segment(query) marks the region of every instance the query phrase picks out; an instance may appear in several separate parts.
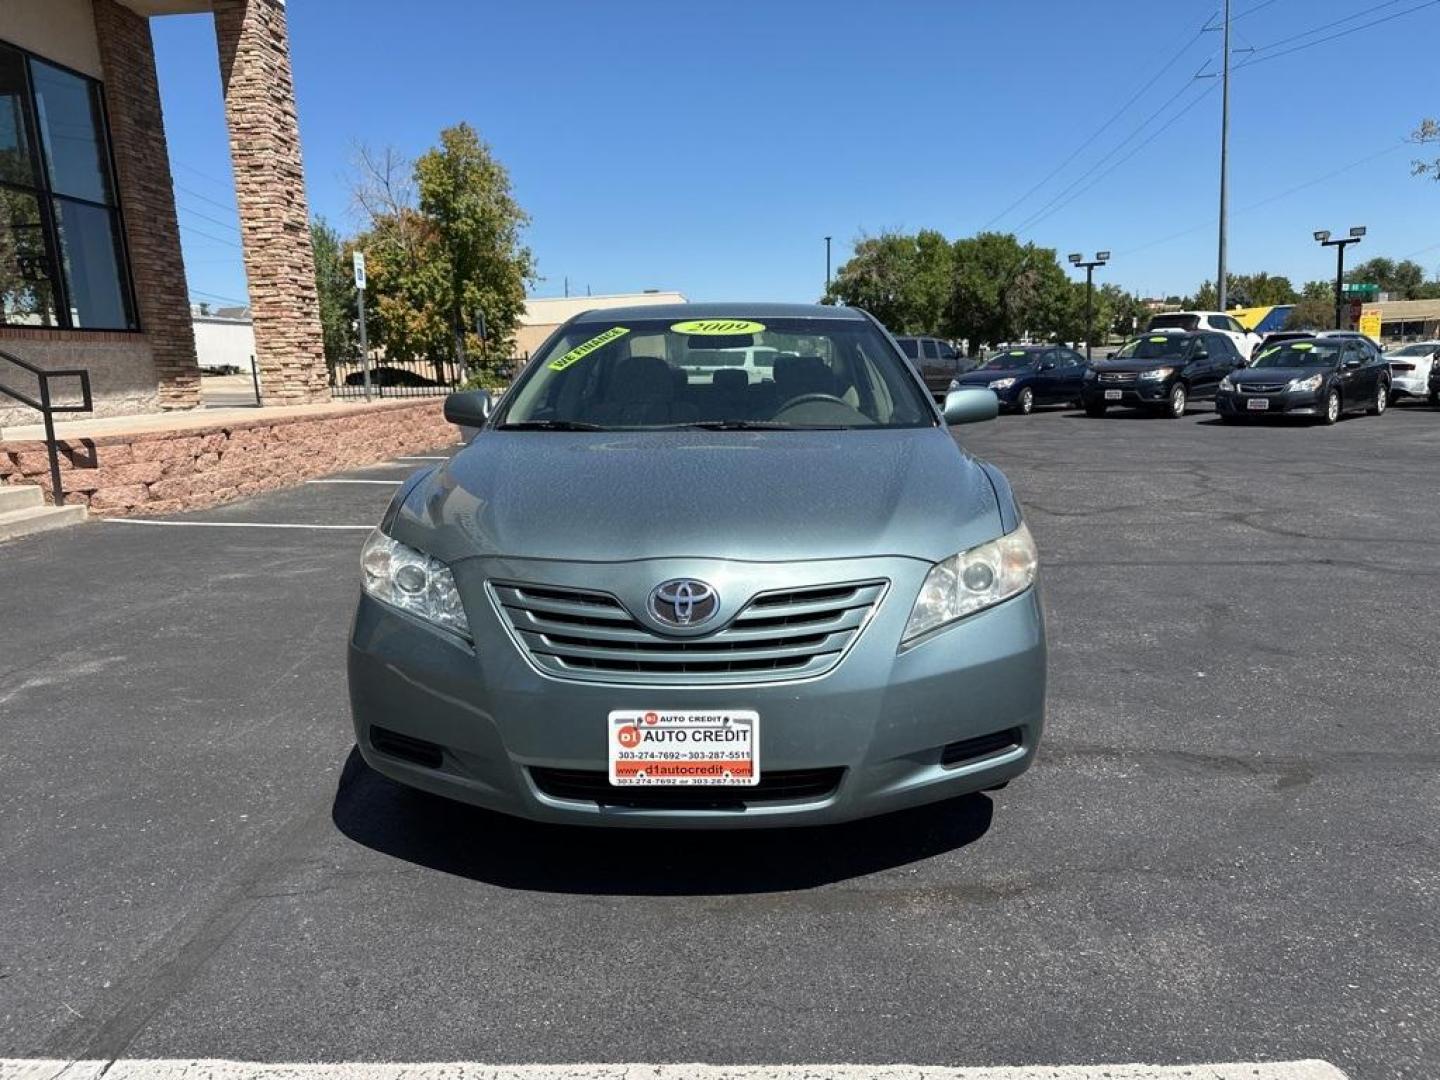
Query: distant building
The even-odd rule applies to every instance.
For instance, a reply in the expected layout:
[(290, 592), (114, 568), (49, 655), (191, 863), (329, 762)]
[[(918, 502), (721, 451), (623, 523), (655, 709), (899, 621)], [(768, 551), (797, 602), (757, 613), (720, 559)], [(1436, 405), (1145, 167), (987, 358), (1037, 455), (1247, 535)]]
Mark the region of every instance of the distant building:
[(1364, 305), (1363, 312), (1379, 311), (1381, 320), (1381, 338), (1387, 341), (1425, 340), (1440, 339), (1440, 300), (1398, 300)]
[(676, 291), (648, 290), (638, 293), (527, 299), (525, 310), (516, 333), (515, 353), (518, 358), (528, 358), (556, 328), (575, 315), (588, 310), (647, 305), (686, 303), (688, 298)]
[(249, 306), (212, 308), (210, 304), (191, 304), (191, 312), (198, 366), (206, 373), (250, 373), (255, 350), (255, 338)]

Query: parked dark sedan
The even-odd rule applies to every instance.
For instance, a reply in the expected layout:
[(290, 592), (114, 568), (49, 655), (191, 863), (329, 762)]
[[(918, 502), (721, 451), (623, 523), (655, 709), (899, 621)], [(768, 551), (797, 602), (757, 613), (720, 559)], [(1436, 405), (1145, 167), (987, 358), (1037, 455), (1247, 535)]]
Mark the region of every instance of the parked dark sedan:
[(1377, 417), (1385, 412), (1389, 402), (1391, 375), (1383, 354), (1362, 338), (1320, 337), (1288, 342), (1262, 350), (1250, 368), (1232, 373), (1221, 383), (1216, 400), (1216, 408), (1223, 421), (1234, 424), (1254, 415), (1284, 414), (1315, 417), (1327, 425), (1337, 422), (1345, 412), (1364, 410)]
[(1094, 363), (1084, 382), (1083, 403), (1087, 416), (1103, 416), (1110, 406), (1128, 406), (1154, 410), (1173, 419), (1183, 417), (1190, 400), (1213, 398), (1222, 378), (1245, 365), (1246, 360), (1230, 338), (1221, 332), (1175, 332), (1149, 333), (1125, 343), (1110, 360)]
[(1048, 345), (1019, 346), (1001, 351), (975, 370), (958, 378), (949, 385), (951, 390), (987, 388), (996, 394), (1003, 407), (1022, 414), (1030, 414), (1037, 405), (1078, 403), (1086, 368), (1084, 358), (1066, 347)]

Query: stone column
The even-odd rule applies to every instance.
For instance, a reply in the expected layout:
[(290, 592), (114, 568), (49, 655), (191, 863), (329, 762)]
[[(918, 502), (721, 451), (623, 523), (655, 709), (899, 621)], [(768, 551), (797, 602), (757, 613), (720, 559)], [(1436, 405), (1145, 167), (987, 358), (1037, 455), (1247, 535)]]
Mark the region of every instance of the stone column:
[(329, 399), (298, 127), (283, 0), (214, 0), (213, 7), (237, 199), (262, 390), (266, 404), (299, 404)]
[(200, 380), (150, 29), (148, 20), (113, 0), (93, 0), (93, 11), (104, 78), (104, 91), (139, 319), (144, 336), (151, 348), (161, 408), (171, 409), (198, 406)]

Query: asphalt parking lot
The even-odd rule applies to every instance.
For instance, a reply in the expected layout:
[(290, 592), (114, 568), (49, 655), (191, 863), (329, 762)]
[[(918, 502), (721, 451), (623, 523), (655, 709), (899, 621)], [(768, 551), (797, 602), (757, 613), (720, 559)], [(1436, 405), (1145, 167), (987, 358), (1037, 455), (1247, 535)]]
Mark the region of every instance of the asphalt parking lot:
[(961, 430), (965, 443), (1009, 472), (1040, 546), (1052, 645), (1050, 725), (1037, 768), (1002, 792), (826, 831), (688, 835), (543, 829), (403, 790), (365, 770), (352, 752), (342, 657), (362, 541), (400, 479), (423, 461), (397, 462), (240, 503), (155, 525), (101, 522), (0, 548), (0, 1057), (381, 1061), (1053, 1064), (1327, 1059), (1357, 1078), (1440, 1075), (1440, 780), (1440, 663), (1440, 410), (1410, 406), (1326, 428), (1271, 422), (1232, 430), (1202, 407), (1181, 421), (1048, 410)]

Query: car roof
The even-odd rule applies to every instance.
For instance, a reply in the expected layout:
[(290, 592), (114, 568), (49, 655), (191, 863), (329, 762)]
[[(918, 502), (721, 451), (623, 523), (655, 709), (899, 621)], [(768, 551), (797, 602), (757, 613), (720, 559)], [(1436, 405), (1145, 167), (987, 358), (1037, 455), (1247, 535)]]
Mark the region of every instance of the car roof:
[(575, 317), (576, 323), (611, 322), (619, 320), (663, 319), (686, 320), (711, 319), (763, 319), (767, 317), (779, 319), (819, 319), (853, 321), (863, 321), (866, 317), (860, 310), (848, 307), (807, 304), (761, 303), (687, 303), (644, 305), (586, 310)]

